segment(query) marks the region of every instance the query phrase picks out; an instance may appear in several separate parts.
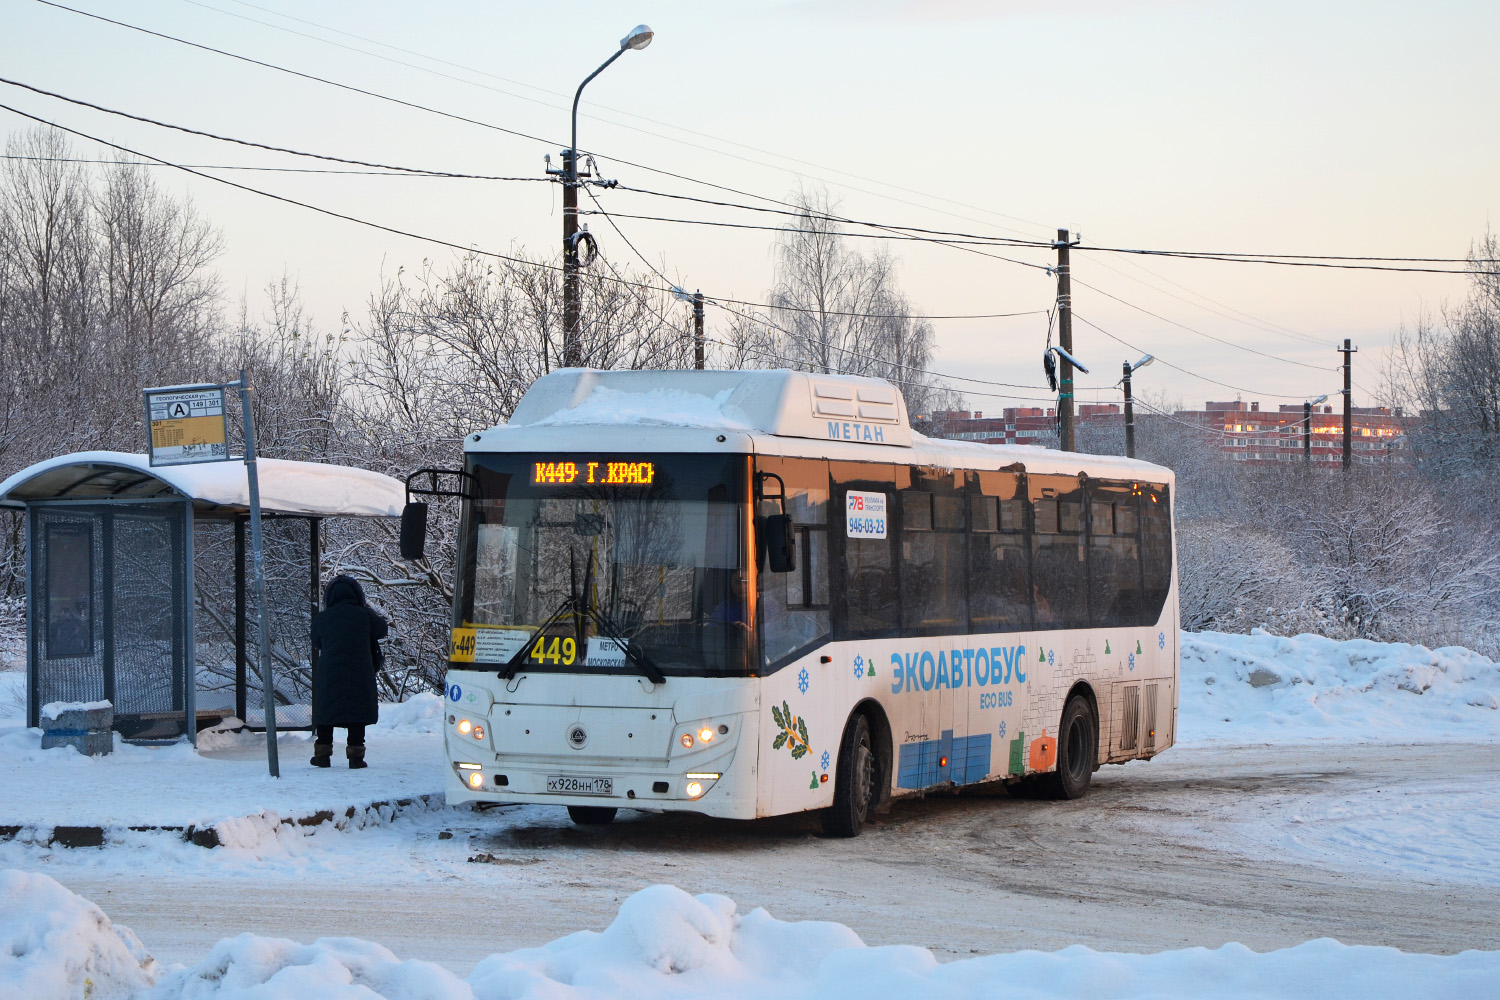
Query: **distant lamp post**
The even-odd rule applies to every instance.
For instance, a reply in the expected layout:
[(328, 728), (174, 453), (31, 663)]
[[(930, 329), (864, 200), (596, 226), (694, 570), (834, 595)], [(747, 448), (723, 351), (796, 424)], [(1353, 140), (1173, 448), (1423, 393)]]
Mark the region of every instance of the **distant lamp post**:
[(1132, 373), (1150, 364), (1155, 360), (1153, 355), (1147, 354), (1134, 364), (1124, 363), (1122, 380), (1124, 401), (1126, 457), (1135, 458), (1135, 445), (1132, 385)]
[(1327, 393), (1314, 400), (1304, 402), (1304, 464), (1311, 464), (1311, 420), (1313, 407), (1320, 405), (1328, 398)]
[(581, 367), (583, 360), (581, 347), (578, 243), (580, 239), (577, 217), (577, 197), (579, 182), (577, 151), (577, 122), (579, 101), (584, 88), (627, 50), (644, 50), (651, 42), (655, 33), (643, 23), (635, 27), (620, 42), (618, 50), (585, 79), (578, 87), (572, 104), (570, 148), (562, 151), (563, 165), (560, 172), (564, 186), (563, 239), (564, 319), (563, 363), (565, 367)]

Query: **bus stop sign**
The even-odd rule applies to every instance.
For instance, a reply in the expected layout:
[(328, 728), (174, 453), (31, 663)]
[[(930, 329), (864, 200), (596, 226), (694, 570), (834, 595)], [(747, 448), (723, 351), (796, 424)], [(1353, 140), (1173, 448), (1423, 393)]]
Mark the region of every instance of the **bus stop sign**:
[(148, 429), (148, 452), (150, 466), (167, 466), (229, 460), (224, 387), (216, 385), (144, 390)]

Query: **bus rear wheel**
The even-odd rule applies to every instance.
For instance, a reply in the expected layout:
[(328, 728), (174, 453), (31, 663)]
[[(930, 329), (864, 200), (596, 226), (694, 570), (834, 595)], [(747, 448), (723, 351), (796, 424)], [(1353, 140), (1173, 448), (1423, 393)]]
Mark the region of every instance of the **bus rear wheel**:
[(567, 810), (571, 819), (575, 824), (587, 826), (600, 825), (607, 825), (615, 819), (617, 812), (616, 807), (580, 806), (568, 806)]
[(1046, 796), (1055, 799), (1079, 799), (1087, 792), (1096, 763), (1098, 746), (1098, 724), (1088, 699), (1076, 694), (1066, 705), (1058, 732), (1056, 770), (1041, 777), (1041, 789)]
[(853, 837), (859, 834), (878, 797), (879, 769), (868, 720), (862, 713), (853, 717), (847, 726), (841, 743), (835, 779), (834, 804), (823, 813), (822, 825), (825, 835), (832, 837)]

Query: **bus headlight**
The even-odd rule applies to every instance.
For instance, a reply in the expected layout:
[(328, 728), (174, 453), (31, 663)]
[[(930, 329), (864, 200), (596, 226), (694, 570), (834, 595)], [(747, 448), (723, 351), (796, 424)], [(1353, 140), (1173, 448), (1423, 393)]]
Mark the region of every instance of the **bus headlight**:
[(708, 727), (703, 727), (698, 732), (697, 737), (699, 742), (706, 744), (712, 742), (715, 737), (714, 730)]
[(462, 734), (467, 735), (471, 732), (472, 724), (469, 719), (463, 719), (458, 722), (457, 727), (459, 733)]
[(681, 745), (686, 749), (691, 749), (694, 744), (694, 739), (691, 733), (685, 733), (681, 735), (680, 740)]
[(722, 776), (719, 772), (689, 772), (684, 776), (688, 779), (684, 789), (688, 798), (695, 799), (700, 798)]

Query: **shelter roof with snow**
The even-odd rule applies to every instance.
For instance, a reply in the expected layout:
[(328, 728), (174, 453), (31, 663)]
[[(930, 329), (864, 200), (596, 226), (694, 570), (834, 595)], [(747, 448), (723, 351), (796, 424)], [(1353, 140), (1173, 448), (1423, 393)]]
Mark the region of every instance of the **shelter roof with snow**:
[[(146, 455), (106, 451), (88, 451), (55, 457), (28, 467), (0, 483), (0, 506), (21, 507), (30, 502), (58, 500), (103, 501), (173, 499), (190, 500), (199, 516), (231, 516), (249, 511), (249, 493), (246, 468), (241, 460), (151, 468)], [(319, 463), (258, 458), (257, 463), (262, 510), (267, 513), (315, 517), (339, 516), (398, 517), (405, 500), (404, 484), (391, 477), (364, 469)]]

